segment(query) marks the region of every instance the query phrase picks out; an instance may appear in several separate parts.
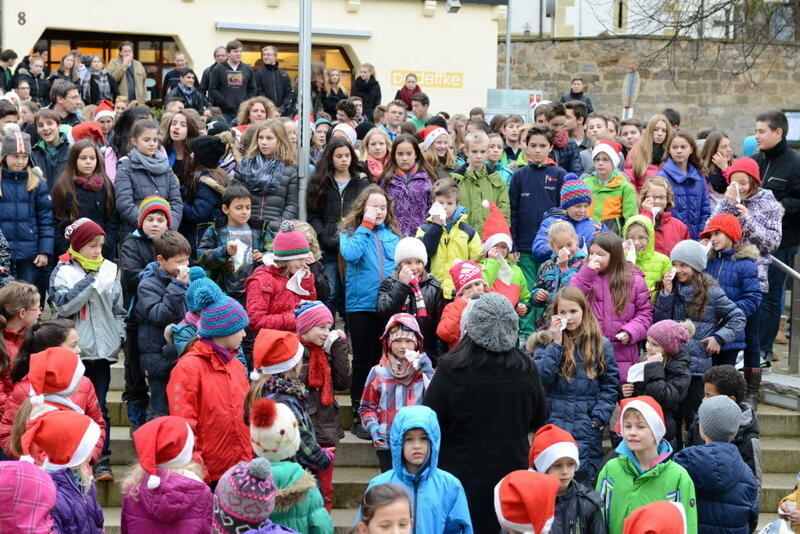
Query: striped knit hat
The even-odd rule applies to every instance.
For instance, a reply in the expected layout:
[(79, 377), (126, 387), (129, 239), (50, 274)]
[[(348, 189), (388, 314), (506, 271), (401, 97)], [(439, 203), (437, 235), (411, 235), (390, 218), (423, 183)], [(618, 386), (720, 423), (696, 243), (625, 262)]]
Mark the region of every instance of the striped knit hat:
[(564, 177), (563, 184), (561, 188), (561, 193), (560, 208), (565, 209), (580, 203), (592, 204), (592, 196), (591, 191), (587, 186), (585, 182), (581, 180), (573, 173), (569, 173)]
[(153, 195), (143, 199), (138, 208), (138, 227), (141, 228), (145, 219), (150, 212), (157, 211), (162, 211), (165, 215), (167, 219), (167, 225), (171, 227), (172, 221), (169, 202), (165, 199), (161, 197)]
[(296, 333), (301, 336), (316, 326), (326, 323), (333, 325), (334, 321), (332, 314), (325, 304), (320, 301), (303, 301), (294, 311), (296, 322)]
[(245, 311), (239, 303), (221, 292), (218, 287), (209, 285), (199, 288), (195, 294), (194, 303), (201, 310), (197, 333), (200, 338), (216, 338), (225, 337), (236, 333), (247, 327), (249, 320)]
[[(189, 269), (189, 287), (186, 292), (185, 298), (188, 312), (199, 313), (204, 308), (199, 303), (199, 295), (204, 294), (209, 291), (218, 295), (212, 301), (218, 301), (224, 294), (217, 284), (212, 280), (207, 277), (206, 272), (202, 267), (194, 266)], [(202, 297), (206, 299), (209, 297)]]
[(0, 148), (0, 154), (2, 154), (2, 159), (11, 154), (23, 154), (31, 155), (31, 138), (29, 134), (22, 132), (17, 124), (13, 123), (5, 124), (3, 134), (2, 145)]
[(214, 515), (213, 522), (216, 532), (243, 532), (259, 528), (271, 515), (275, 506), (275, 500), (278, 490), (273, 478), (270, 461), (263, 458), (257, 458), (249, 462), (240, 462), (227, 470), (219, 480), (214, 493)]
[(310, 253), (310, 246), (304, 234), (294, 228), (293, 222), (288, 220), (282, 222), (280, 226), (280, 231), (274, 239), (273, 244), (274, 259), (286, 261), (294, 259), (302, 259), (308, 257)]

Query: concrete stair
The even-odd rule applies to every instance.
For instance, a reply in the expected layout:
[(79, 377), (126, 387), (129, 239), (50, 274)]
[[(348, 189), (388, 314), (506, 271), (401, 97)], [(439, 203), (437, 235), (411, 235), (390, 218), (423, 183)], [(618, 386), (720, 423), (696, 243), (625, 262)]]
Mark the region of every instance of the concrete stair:
[(763, 477), (759, 503), (760, 507), (759, 528), (763, 527), (777, 518), (778, 502), (794, 488), (798, 471), (800, 471), (800, 412), (769, 404), (760, 403), (757, 414), (760, 423), (763, 470)]

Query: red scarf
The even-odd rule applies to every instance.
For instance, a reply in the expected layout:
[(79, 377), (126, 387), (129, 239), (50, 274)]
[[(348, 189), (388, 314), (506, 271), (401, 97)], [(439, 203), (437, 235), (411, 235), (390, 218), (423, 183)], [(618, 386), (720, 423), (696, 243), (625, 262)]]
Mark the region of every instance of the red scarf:
[(554, 137), (553, 143), (556, 149), (560, 149), (564, 148), (568, 145), (569, 141), (569, 137), (565, 129), (560, 131)]
[(95, 174), (87, 178), (79, 175), (75, 175), (75, 184), (78, 186), (90, 191), (97, 192), (101, 191), (104, 185), (104, 180), (101, 174)]
[(322, 348), (301, 338), (301, 343), (309, 349), (310, 355), (308, 364), (307, 381), (308, 387), (320, 391), (320, 401), (323, 406), (331, 406), (334, 402), (334, 394), (332, 384), (332, 379), (330, 366), (326, 354)]

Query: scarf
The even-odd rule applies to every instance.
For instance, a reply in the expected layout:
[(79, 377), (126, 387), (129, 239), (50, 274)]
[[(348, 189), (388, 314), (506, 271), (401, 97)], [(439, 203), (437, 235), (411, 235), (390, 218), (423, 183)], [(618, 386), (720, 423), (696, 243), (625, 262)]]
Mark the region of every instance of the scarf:
[(285, 162), (271, 158), (266, 158), (259, 153), (255, 158), (247, 158), (242, 160), (237, 167), (237, 173), (248, 189), (253, 193), (259, 195), (264, 195), (272, 193), (277, 189), (284, 171)]
[(408, 184), (413, 178), (415, 178), (418, 173), (418, 166), (416, 163), (412, 168), (407, 171), (403, 171), (398, 168), (395, 173), (395, 176), (399, 177), (403, 182), (404, 184)]
[(407, 106), (411, 107), (411, 98), (416, 94), (421, 92), (421, 88), (419, 86), (415, 86), (414, 90), (408, 90), (404, 84), (403, 87), (399, 90), (400, 98), (403, 102), (405, 102)]
[(237, 355), (235, 353), (218, 345), (208, 338), (200, 338), (200, 342), (204, 343), (204, 344), (213, 349), (216, 357), (224, 364), (226, 364)]
[(147, 173), (154, 176), (160, 176), (165, 174), (172, 173), (168, 158), (161, 150), (157, 150), (152, 156), (146, 156), (134, 147), (127, 156), (135, 166), (142, 168)]
[(98, 89), (98, 99), (112, 99), (110, 84), (108, 77), (108, 72), (105, 68), (98, 72), (92, 71), (89, 76), (84, 77), (81, 83), (82, 90), (82, 94), (87, 95), (91, 95), (91, 83), (93, 80), (96, 84)]
[(96, 259), (91, 259), (86, 257), (82, 255), (76, 251), (70, 246), (68, 250), (68, 253), (71, 258), (79, 263), (84, 270), (88, 272), (97, 272), (100, 268), (104, 260), (102, 255)]
[(332, 379), (330, 366), (328, 362), (326, 353), (322, 348), (305, 340), (300, 338), (302, 344), (309, 349), (310, 355), (308, 363), (307, 379), (306, 381), (309, 388), (315, 389), (320, 391), (320, 401), (323, 406), (331, 406), (334, 402), (334, 393), (332, 385)]
[(422, 318), (427, 317), (427, 313), (425, 304), (420, 286), (422, 278), (415, 278), (411, 280), (410, 279), (409, 284), (412, 290), (412, 295), (415, 301), (416, 310), (416, 314), (417, 318)]
[(374, 181), (378, 181), (382, 174), (383, 174), (384, 166), (383, 162), (372, 156), (368, 156), (366, 161), (368, 169)]
[(189, 88), (185, 87), (183, 84), (179, 83), (177, 86), (181, 93), (187, 97), (190, 101), (193, 100), (196, 90), (197, 89), (193, 86)]
[(568, 133), (564, 130), (559, 131), (554, 137), (554, 142), (553, 140), (554, 147), (558, 149), (562, 149), (566, 147), (569, 143), (569, 138)]
[(394, 379), (404, 386), (408, 386), (414, 379), (419, 371), (418, 369), (415, 369), (412, 363), (404, 358), (402, 360), (397, 358), (387, 350), (382, 356), (379, 364), (388, 371)]
[(104, 180), (101, 174), (94, 174), (87, 178), (87, 177), (76, 175), (74, 180), (76, 185), (88, 191), (97, 192), (101, 191), (104, 185)]
[(283, 374), (271, 375), (264, 384), (262, 392), (273, 393), (282, 393), (293, 397), (304, 402), (308, 399), (308, 391), (305, 385), (300, 381), (296, 379), (286, 378)]

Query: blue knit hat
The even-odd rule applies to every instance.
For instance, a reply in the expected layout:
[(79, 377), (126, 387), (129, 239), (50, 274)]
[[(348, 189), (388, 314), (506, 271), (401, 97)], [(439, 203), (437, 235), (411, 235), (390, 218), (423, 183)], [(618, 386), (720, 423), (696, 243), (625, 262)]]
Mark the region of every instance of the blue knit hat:
[(212, 282), (213, 286), (200, 287), (195, 293), (195, 303), (201, 309), (197, 332), (198, 337), (209, 338), (225, 337), (237, 333), (248, 326), (249, 320), (245, 311), (237, 301), (222, 293)]
[(580, 203), (592, 204), (592, 194), (585, 182), (581, 180), (573, 173), (569, 173), (564, 178), (561, 189), (560, 208), (565, 209)]
[(213, 300), (219, 300), (224, 294), (217, 284), (207, 277), (206, 271), (201, 267), (195, 266), (190, 268), (189, 273), (189, 277), (190, 283), (185, 296), (188, 311), (195, 313), (199, 312), (204, 308), (198, 302), (198, 295), (205, 291), (214, 291), (220, 295)]

